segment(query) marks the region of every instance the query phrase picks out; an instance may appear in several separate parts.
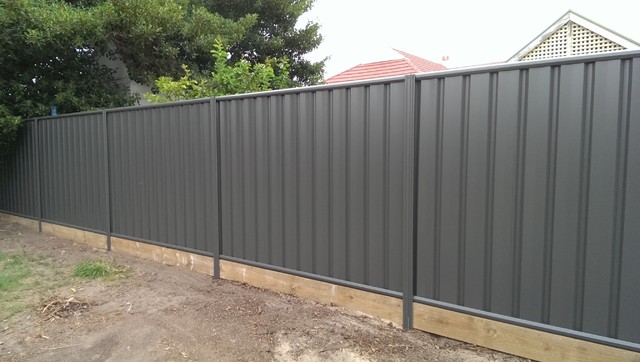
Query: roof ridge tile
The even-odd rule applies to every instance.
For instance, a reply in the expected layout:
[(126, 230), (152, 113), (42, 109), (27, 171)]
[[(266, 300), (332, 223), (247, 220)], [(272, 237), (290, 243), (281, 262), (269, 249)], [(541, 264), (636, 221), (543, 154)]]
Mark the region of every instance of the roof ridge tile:
[(404, 57), (404, 58), (379, 61), (367, 63), (362, 63), (326, 79), (325, 83), (329, 84), (360, 80), (372, 79), (411, 74), (447, 69), (444, 65), (430, 61), (426, 59), (395, 49), (393, 49)]

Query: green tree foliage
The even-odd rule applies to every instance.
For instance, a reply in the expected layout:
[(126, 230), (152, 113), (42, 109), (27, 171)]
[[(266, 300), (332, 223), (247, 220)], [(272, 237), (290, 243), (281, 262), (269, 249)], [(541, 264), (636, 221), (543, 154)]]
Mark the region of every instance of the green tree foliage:
[(247, 31), (242, 39), (231, 46), (232, 62), (243, 58), (253, 63), (264, 63), (269, 59), (288, 58), (290, 65), (289, 73), (292, 80), (291, 86), (310, 85), (322, 82), (324, 75), (324, 61), (313, 63), (302, 57), (317, 48), (322, 40), (319, 23), (309, 22), (301, 28), (295, 28), (299, 18), (313, 6), (314, 0), (194, 0), (203, 5), (208, 9), (230, 19), (241, 19), (248, 14), (257, 14), (257, 22)]
[(0, 105), (0, 163), (2, 163), (12, 151), (21, 123), (20, 117), (17, 117), (10, 114), (6, 108)]
[(276, 59), (267, 59), (265, 63), (259, 63), (251, 64), (248, 60), (242, 59), (234, 63), (227, 60), (228, 54), (221, 41), (216, 41), (214, 49), (211, 53), (215, 62), (215, 71), (208, 76), (202, 75), (194, 76), (187, 65), (183, 65), (184, 74), (180, 79), (176, 80), (166, 76), (160, 78), (155, 82), (158, 93), (144, 95), (151, 102), (165, 102), (232, 94), (236, 94), (284, 88), (290, 84), (288, 65), (286, 58)]
[(99, 53), (106, 43), (104, 36), (104, 20), (96, 15), (97, 9), (76, 8), (63, 2), (44, 2), (28, 0), (4, 0), (0, 10), (0, 53), (0, 75), (0, 102), (10, 114), (26, 118), (48, 114), (50, 107), (56, 105), (61, 112), (70, 112), (102, 107), (125, 105), (133, 102), (126, 89), (115, 84), (112, 78), (112, 71), (98, 63)]
[(234, 20), (227, 19), (187, 0), (109, 0), (101, 3), (102, 18), (106, 19), (106, 27), (109, 42), (113, 45), (111, 52), (121, 58), (127, 66), (130, 78), (142, 83), (149, 83), (161, 76), (176, 76), (180, 74), (183, 63), (198, 71), (202, 71), (214, 67), (208, 54), (216, 38), (221, 37), (227, 44), (239, 41), (256, 21), (256, 14), (247, 14)]
[(53, 104), (63, 113), (106, 107), (114, 107), (132, 104), (136, 100), (127, 94), (127, 89), (114, 83), (114, 73), (101, 61), (107, 56), (124, 60), (131, 78), (142, 83), (150, 83), (161, 75), (176, 76), (181, 75), (181, 65), (186, 64), (198, 71), (213, 68), (214, 64), (208, 55), (214, 41), (218, 36), (230, 43), (240, 40), (248, 29), (256, 23), (256, 15), (249, 14), (234, 20), (229, 20), (187, 0), (134, 0), (70, 1), (4, 0), (0, 10), (0, 46), (3, 56), (0, 60), (0, 72), (4, 75), (0, 81), (0, 103), (6, 106), (12, 114), (27, 117), (47, 114)]

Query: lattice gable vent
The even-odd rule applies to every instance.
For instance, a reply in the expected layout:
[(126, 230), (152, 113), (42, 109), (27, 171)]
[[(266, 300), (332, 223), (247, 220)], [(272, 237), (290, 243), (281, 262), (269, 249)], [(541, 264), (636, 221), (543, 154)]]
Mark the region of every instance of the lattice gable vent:
[(545, 40), (525, 55), (519, 60), (537, 60), (555, 58), (573, 55), (578, 55), (600, 53), (627, 49), (615, 42), (571, 21), (569, 21), (557, 30)]

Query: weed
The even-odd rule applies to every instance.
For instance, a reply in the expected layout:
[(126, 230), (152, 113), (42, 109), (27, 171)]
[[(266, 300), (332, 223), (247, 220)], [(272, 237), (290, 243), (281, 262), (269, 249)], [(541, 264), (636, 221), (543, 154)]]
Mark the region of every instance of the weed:
[(95, 261), (86, 261), (79, 264), (74, 268), (73, 276), (87, 279), (106, 278), (111, 278), (123, 276), (127, 273), (127, 268), (118, 266), (111, 261), (93, 260)]

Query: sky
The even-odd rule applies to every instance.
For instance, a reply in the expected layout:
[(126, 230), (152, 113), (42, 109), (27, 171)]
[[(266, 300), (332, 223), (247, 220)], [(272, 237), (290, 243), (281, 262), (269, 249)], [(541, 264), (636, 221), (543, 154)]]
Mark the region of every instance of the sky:
[[(640, 43), (640, 0), (491, 0), (479, 1), (457, 0), (394, 0), (390, 1), (370, 0), (316, 0), (314, 7), (301, 17), (298, 24), (314, 21), (320, 24), (323, 41), (319, 48), (305, 57), (313, 62), (329, 57), (326, 63), (325, 76), (329, 77), (362, 63), (400, 58), (394, 48), (452, 67), (492, 63), (507, 60), (541, 33), (569, 10), (636, 41)], [(442, 61), (443, 56), (449, 56), (449, 61)]]

